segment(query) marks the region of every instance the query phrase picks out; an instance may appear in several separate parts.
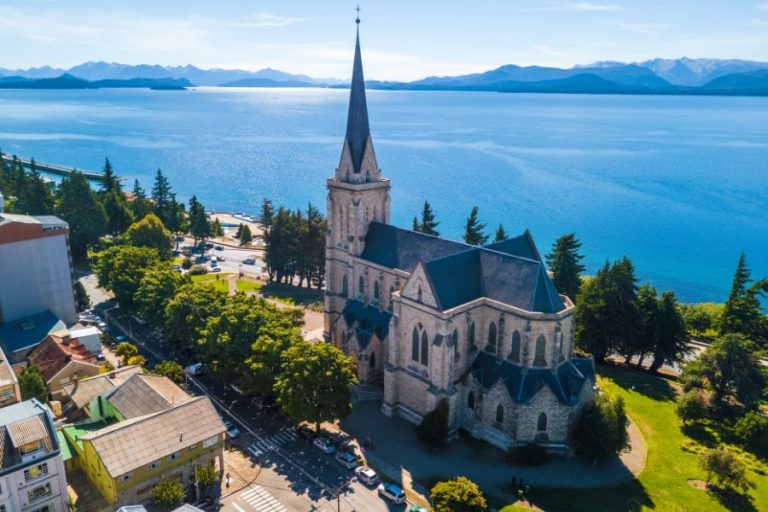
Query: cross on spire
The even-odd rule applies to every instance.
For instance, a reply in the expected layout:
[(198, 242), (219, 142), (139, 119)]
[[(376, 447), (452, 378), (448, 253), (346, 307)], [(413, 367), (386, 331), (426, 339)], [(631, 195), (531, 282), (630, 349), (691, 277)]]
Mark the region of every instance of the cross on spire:
[(359, 5), (359, 3), (355, 9), (357, 13), (356, 22), (358, 24), (360, 24), (360, 16), (359, 14), (361, 9)]

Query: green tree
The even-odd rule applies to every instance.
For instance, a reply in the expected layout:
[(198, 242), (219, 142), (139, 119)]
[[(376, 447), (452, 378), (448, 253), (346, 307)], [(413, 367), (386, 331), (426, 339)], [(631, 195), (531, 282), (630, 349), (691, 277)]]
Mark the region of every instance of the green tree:
[(446, 442), (448, 435), (449, 406), (446, 399), (442, 399), (433, 410), (424, 415), (423, 419), (416, 429), (416, 433), (419, 440), (424, 443), (433, 446), (441, 446)]
[(98, 260), (96, 267), (96, 272), (101, 286), (113, 292), (116, 298), (122, 307), (130, 311), (134, 310), (135, 297), (146, 270), (160, 263), (155, 248), (127, 246), (114, 246), (97, 254)]
[(246, 390), (251, 393), (269, 397), (275, 394), (275, 381), (282, 373), (283, 354), (292, 346), (301, 342), (301, 334), (294, 326), (290, 331), (272, 334), (263, 334), (257, 338), (251, 347), (251, 354), (246, 361), (248, 369), (244, 383)]
[(165, 309), (165, 326), (164, 331), (169, 341), (176, 347), (189, 351), (199, 351), (198, 342), (209, 318), (214, 318), (218, 316), (225, 302), (226, 294), (210, 286), (201, 286), (194, 284), (185, 284), (178, 289), (176, 295), (168, 304)]
[(213, 463), (208, 463), (195, 466), (195, 476), (202, 495), (207, 495), (209, 489), (220, 481), (220, 474)]
[(680, 363), (690, 351), (688, 344), (689, 338), (685, 323), (673, 292), (665, 290), (658, 301), (658, 311), (656, 319), (656, 332), (652, 348), (654, 359), (648, 370), (655, 373), (663, 364)]
[(75, 299), (78, 311), (82, 311), (91, 307), (91, 300), (82, 282), (78, 280), (79, 281), (75, 281), (74, 287), (75, 295)]
[(720, 448), (714, 449), (710, 449), (702, 453), (699, 460), (699, 466), (707, 473), (706, 482), (708, 486), (714, 480), (718, 487), (732, 488), (745, 490), (754, 485), (746, 479), (746, 469), (744, 465), (731, 450)]
[(701, 392), (697, 390), (692, 390), (685, 393), (678, 401), (676, 405), (676, 414), (684, 424), (695, 422), (705, 419), (708, 411), (707, 404)]
[(123, 358), (123, 362), (127, 365), (129, 359), (137, 355), (138, 355), (138, 348), (133, 344), (126, 342), (122, 342), (115, 348), (114, 352), (116, 356)]
[(635, 355), (639, 355), (637, 366), (642, 367), (644, 359), (649, 352), (653, 351), (657, 344), (657, 337), (659, 333), (659, 302), (657, 289), (649, 284), (645, 283), (639, 287), (636, 301), (639, 318), (639, 331), (637, 335), (622, 347), (623, 353), (626, 358), (626, 364)]
[(161, 263), (147, 269), (144, 273), (136, 292), (135, 299), (136, 310), (142, 318), (154, 327), (163, 327), (165, 319), (165, 310), (168, 304), (181, 286), (190, 282), (188, 277), (174, 271), (168, 263)]
[(728, 405), (736, 403), (740, 404), (748, 410), (755, 410), (763, 398), (766, 385), (766, 374), (756, 354), (753, 344), (740, 334), (726, 334), (716, 340), (696, 359), (685, 365), (683, 376), (687, 381), (701, 382), (712, 391), (711, 403), (717, 410), (721, 410)]
[(428, 235), (439, 236), (439, 233), (436, 229), (440, 223), (435, 220), (435, 215), (429, 202), (425, 200), (421, 215), (421, 220), (420, 222), (414, 218), (414, 230)]
[(573, 435), (573, 441), (578, 453), (593, 459), (602, 459), (614, 456), (629, 448), (629, 438), (627, 430), (629, 420), (626, 414), (622, 398), (612, 399), (605, 395), (598, 395), (591, 401), (585, 404), (576, 423)]
[(253, 239), (251, 231), (248, 225), (244, 225), (240, 237), (240, 245), (243, 246), (247, 245), (251, 243)]
[(150, 491), (151, 496), (155, 504), (164, 510), (170, 510), (175, 508), (184, 503), (186, 496), (186, 491), (183, 484), (178, 480), (174, 478), (163, 478)]
[(164, 260), (170, 259), (172, 252), (172, 239), (170, 234), (161, 221), (155, 214), (150, 214), (137, 222), (133, 223), (128, 229), (122, 239), (127, 244), (137, 247), (143, 247), (152, 248), (156, 250), (159, 257)]
[(34, 159), (31, 159), (30, 172), (27, 181), (26, 193), (23, 197), (26, 199), (25, 212), (31, 215), (43, 215), (52, 213), (54, 208), (54, 196), (51, 190), (45, 182), (36, 166)]
[(467, 478), (462, 476), (458, 476), (450, 480), (438, 482), (431, 490), (431, 496), (435, 512), (483, 512), (487, 507), (487, 503), (485, 498), (478, 485)]
[(211, 235), (211, 227), (204, 206), (197, 200), (196, 196), (193, 195), (189, 203), (189, 228), (191, 233), (195, 240), (195, 245), (197, 244), (199, 239), (204, 244), (206, 239)]
[(211, 236), (214, 237), (223, 237), (224, 235), (224, 231), (222, 225), (217, 217), (211, 225)]
[(165, 226), (168, 224), (171, 217), (171, 187), (169, 182), (160, 169), (158, 169), (156, 173), (151, 195), (154, 212), (161, 220)]
[(742, 251), (734, 277), (731, 290), (725, 304), (721, 325), (721, 333), (738, 333), (743, 334), (764, 347), (768, 344), (768, 320), (761, 312), (760, 297), (765, 295), (768, 290), (768, 279), (752, 282), (750, 271), (747, 264), (745, 255)]
[(505, 229), (501, 223), (500, 223), (495, 233), (494, 243), (495, 242), (500, 242), (505, 240), (509, 238), (509, 236), (505, 230)]
[(85, 260), (87, 253), (87, 247), (98, 243), (100, 237), (106, 233), (107, 220), (105, 211), (95, 193), (91, 189), (87, 179), (82, 173), (75, 171), (62, 179), (59, 189), (58, 198), (56, 205), (56, 214), (68, 223), (70, 228), (70, 245), (73, 257), (77, 260)]
[(45, 380), (39, 367), (30, 364), (19, 374), (18, 383), (22, 400), (27, 400), (35, 398), (42, 403), (48, 402), (48, 390)]
[(127, 358), (126, 364), (130, 366), (136, 366), (145, 367), (147, 363), (146, 359), (143, 355), (137, 354)]
[(307, 421), (315, 424), (318, 430), (321, 422), (334, 420), (346, 417), (351, 411), (350, 387), (357, 383), (356, 368), (352, 360), (335, 347), (326, 343), (309, 343), (303, 341), (294, 345), (286, 351), (282, 368), (282, 373), (275, 382), (277, 401), (284, 412), (296, 422)]
[(552, 277), (553, 283), (558, 291), (575, 300), (578, 294), (581, 283), (581, 273), (585, 270), (585, 266), (580, 263), (584, 256), (579, 253), (582, 244), (576, 239), (575, 233), (571, 233), (562, 236), (556, 240), (552, 252), (546, 255), (546, 261), (549, 269), (552, 273)]
[(465, 243), (472, 245), (483, 245), (487, 243), (489, 237), (484, 232), (486, 224), (479, 222), (478, 215), (478, 206), (473, 207), (465, 225), (465, 232), (463, 236)]
[(111, 191), (105, 194), (103, 200), (103, 204), (107, 219), (107, 233), (116, 236), (124, 233), (133, 222), (134, 219), (133, 214), (128, 206), (124, 197), (121, 192)]
[(768, 417), (758, 411), (750, 411), (738, 419), (733, 426), (733, 433), (738, 442), (744, 445), (749, 446), (758, 447), (761, 443), (768, 446)]
[(111, 163), (107, 157), (102, 173), (103, 175), (101, 189), (105, 196), (111, 193), (116, 193), (122, 197), (122, 193), (120, 179), (114, 173)]
[(274, 208), (272, 203), (268, 198), (264, 198), (262, 202), (261, 210), (260, 215), (260, 221), (264, 230), (268, 230), (272, 225), (274, 213)]
[(176, 383), (180, 384), (184, 382), (184, 371), (182, 366), (178, 363), (174, 361), (167, 360), (159, 363), (153, 368), (153, 373), (164, 376)]
[(133, 197), (130, 203), (130, 208), (135, 219), (142, 219), (153, 211), (153, 205), (147, 198), (144, 190), (141, 186), (138, 180), (135, 180), (132, 193)]
[(412, 222), (412, 231), (416, 232), (420, 232), (420, 224), (417, 216), (414, 216)]

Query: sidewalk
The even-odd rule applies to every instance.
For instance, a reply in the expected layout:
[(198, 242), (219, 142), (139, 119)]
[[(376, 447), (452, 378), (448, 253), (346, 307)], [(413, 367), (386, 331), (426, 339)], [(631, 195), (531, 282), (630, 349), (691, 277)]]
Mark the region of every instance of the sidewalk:
[(618, 458), (595, 465), (578, 457), (565, 458), (553, 457), (542, 466), (513, 466), (505, 461), (506, 453), (484, 442), (468, 438), (462, 438), (442, 449), (434, 450), (425, 447), (416, 437), (414, 426), (398, 418), (387, 418), (380, 413), (380, 402), (364, 402), (357, 404), (351, 416), (341, 421), (340, 427), (358, 440), (370, 436), (374, 442), (375, 450), (359, 447), (371, 465), (397, 482), (406, 484), (409, 477), (419, 484), (416, 488), (417, 493), (422, 494), (436, 482), (456, 476), (465, 476), (477, 483), (484, 492), (501, 500), (514, 501), (507, 489), (513, 477), (521, 478), (530, 486), (566, 488), (596, 488), (616, 485), (632, 478), (644, 468), (646, 445), (634, 424), (630, 429), (632, 450)]

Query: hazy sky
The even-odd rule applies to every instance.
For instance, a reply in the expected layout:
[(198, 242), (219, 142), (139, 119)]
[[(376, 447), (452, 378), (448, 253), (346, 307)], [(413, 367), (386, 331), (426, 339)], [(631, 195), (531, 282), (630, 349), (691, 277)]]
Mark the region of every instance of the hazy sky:
[[(361, 37), (367, 77), (379, 79), (414, 79), (429, 75), (448, 75), (485, 70), (507, 63), (568, 66), (602, 60), (636, 61), (656, 57), (695, 57), (738, 58), (768, 61), (768, 0), (609, 0), (577, 1), (554, 0), (362, 0), (361, 5)], [(250, 69), (273, 68), (320, 77), (348, 78), (354, 39), (354, 0), (0, 0), (0, 67), (13, 68), (48, 65), (67, 67), (86, 61), (101, 60), (134, 64), (143, 63)]]

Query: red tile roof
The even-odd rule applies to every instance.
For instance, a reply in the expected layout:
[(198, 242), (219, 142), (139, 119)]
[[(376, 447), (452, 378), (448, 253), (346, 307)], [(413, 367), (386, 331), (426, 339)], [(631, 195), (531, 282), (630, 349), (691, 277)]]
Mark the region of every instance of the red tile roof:
[(72, 360), (76, 360), (94, 364), (98, 364), (96, 356), (89, 352), (80, 342), (77, 338), (72, 338), (67, 335), (49, 334), (40, 344), (31, 351), (28, 357), (30, 363), (40, 368), (47, 383), (53, 376), (64, 368)]

